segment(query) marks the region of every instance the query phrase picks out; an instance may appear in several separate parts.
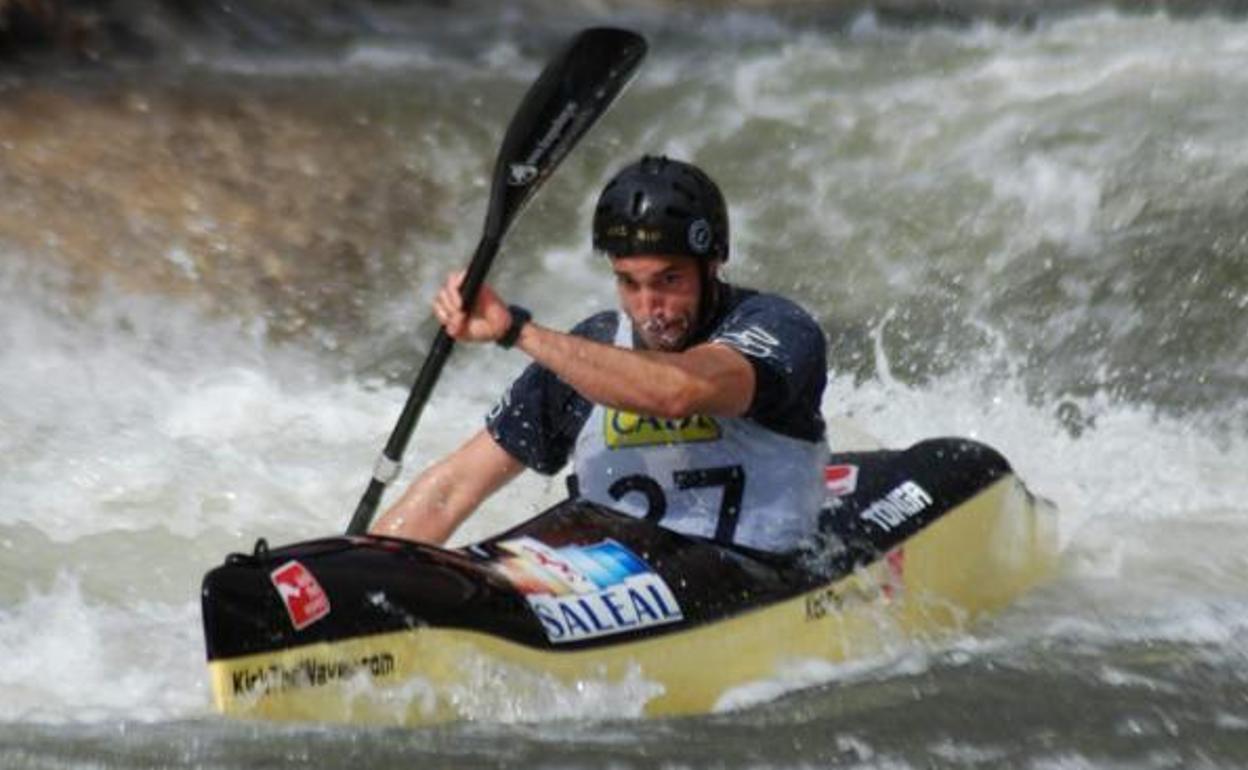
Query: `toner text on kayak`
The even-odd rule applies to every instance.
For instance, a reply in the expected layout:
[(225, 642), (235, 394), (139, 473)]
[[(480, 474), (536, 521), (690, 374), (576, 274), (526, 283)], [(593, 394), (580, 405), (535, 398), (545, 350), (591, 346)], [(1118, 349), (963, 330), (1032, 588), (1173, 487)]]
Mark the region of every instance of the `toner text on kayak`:
[(933, 503), (933, 498), (924, 488), (912, 481), (905, 481), (862, 511), (860, 515), (861, 520), (871, 522), (886, 532), (891, 531), (925, 509)]

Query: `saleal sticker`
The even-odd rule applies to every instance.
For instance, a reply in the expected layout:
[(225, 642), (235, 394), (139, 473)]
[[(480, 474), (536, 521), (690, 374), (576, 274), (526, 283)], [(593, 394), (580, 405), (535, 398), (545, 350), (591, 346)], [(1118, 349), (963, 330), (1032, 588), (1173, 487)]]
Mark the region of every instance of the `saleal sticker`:
[(525, 597), (551, 643), (560, 644), (633, 631), (647, 627), (683, 621), (683, 613), (675, 596), (662, 578), (642, 559), (621, 543), (609, 538), (592, 544), (552, 547), (528, 537), (499, 542), (499, 547), (508, 554), (496, 562), (496, 566)]
[(858, 474), (858, 466), (851, 464), (838, 464), (825, 466), (825, 486), (827, 493), (834, 496), (841, 497), (853, 494), (856, 490)]
[(272, 583), (282, 598), (295, 630), (301, 630), (330, 614), (330, 604), (326, 593), (309, 570), (297, 561), (290, 561), (273, 571), (270, 576)]

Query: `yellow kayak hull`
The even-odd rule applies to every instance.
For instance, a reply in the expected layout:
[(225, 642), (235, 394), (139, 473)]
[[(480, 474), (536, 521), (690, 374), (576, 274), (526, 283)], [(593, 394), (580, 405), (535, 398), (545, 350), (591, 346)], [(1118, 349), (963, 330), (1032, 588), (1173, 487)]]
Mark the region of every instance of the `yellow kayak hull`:
[(1006, 606), (1055, 571), (1058, 550), (1056, 512), (1050, 503), (1034, 496), (1010, 473), (968, 498), (878, 560), (839, 579), (778, 602), (690, 628), (587, 649), (541, 649), (468, 629), (421, 627), (310, 644), (209, 662), (216, 709), (231, 717), (399, 725), (416, 725), (482, 716), (481, 701), (507, 698), (508, 687), (574, 693), (590, 687), (632, 686), (638, 712), (648, 716), (706, 713), (724, 705), (729, 694), (751, 684), (772, 679), (793, 665), (814, 661), (837, 663), (885, 655), (917, 640), (937, 640), (962, 631), (979, 619)]

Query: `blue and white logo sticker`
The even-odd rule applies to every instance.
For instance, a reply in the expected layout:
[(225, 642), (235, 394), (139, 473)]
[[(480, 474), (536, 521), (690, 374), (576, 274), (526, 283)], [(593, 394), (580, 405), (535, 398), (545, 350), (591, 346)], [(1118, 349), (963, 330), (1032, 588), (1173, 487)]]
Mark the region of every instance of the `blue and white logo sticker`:
[(632, 551), (610, 538), (591, 545), (554, 548), (528, 537), (499, 543), (499, 547), (511, 554), (498, 562), (497, 567), (525, 597), (551, 643), (560, 644), (633, 631), (643, 628), (677, 622), (683, 619), (683, 613), (674, 595), (663, 579)]
[(703, 218), (699, 218), (691, 223), (688, 229), (687, 236), (687, 240), (690, 248), (694, 253), (699, 255), (707, 253), (711, 247), (712, 237), (712, 230), (708, 221)]

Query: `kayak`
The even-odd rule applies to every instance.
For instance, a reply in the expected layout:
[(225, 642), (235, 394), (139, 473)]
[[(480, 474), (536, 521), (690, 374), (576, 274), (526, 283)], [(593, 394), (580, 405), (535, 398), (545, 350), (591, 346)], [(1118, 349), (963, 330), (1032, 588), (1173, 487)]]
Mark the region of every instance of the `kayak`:
[(271, 549), (262, 539), (251, 553), (231, 555), (204, 578), (201, 604), (215, 707), (224, 714), (241, 718), (411, 725), (467, 718), (466, 694), (486, 680), (501, 689), (545, 681), (572, 688), (639, 680), (648, 683), (645, 716), (713, 712), (741, 687), (772, 680), (788, 667), (810, 661), (842, 662), (884, 655), (899, 640), (943, 640), (1011, 602), (1052, 573), (1057, 559), (1056, 509), (1026, 488), (1001, 454), (980, 442), (940, 437), (900, 450), (875, 449), (832, 454), (826, 473), (828, 497), (818, 537), (804, 551), (780, 556), (687, 536), (572, 497), (514, 528), (468, 546), (450, 549), (371, 535), (330, 537)]

